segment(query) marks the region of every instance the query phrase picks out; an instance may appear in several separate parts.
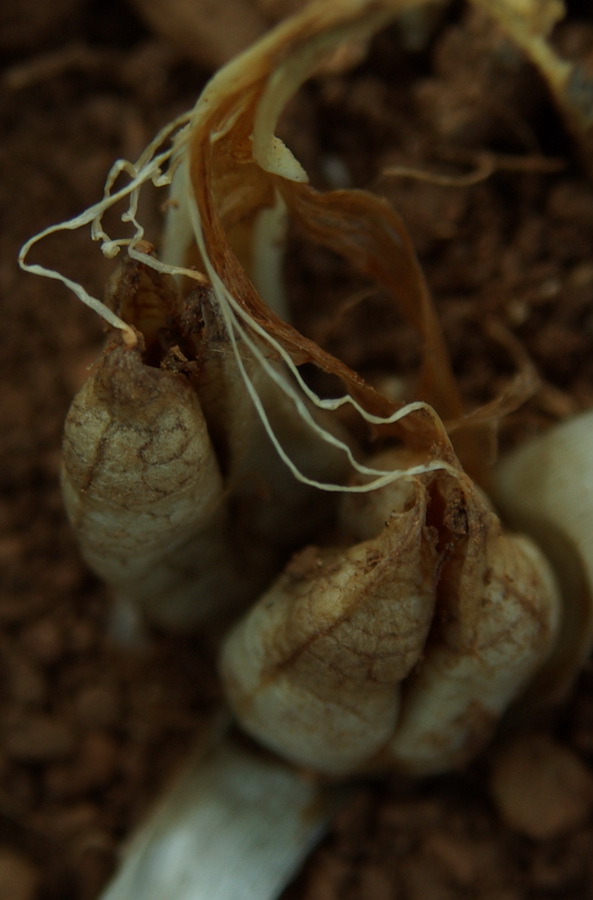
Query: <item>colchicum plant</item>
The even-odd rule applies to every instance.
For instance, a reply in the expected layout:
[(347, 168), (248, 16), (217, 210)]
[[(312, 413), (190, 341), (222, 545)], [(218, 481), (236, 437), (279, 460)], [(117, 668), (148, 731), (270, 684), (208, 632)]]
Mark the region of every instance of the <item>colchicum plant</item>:
[[(64, 439), (63, 490), (66, 507), (88, 564), (111, 586), (122, 618), (181, 630), (216, 628), (221, 637), (220, 675), (228, 707), (246, 733), (294, 767), (287, 769), (269, 757), (248, 761), (229, 747), (194, 771), (139, 842), (108, 898), (129, 897), (142, 866), (156, 868), (157, 842), (183, 825), (206, 840), (213, 806), (231, 783), (252, 785), (222, 822), (235, 821), (237, 847), (263, 811), (240, 814), (241, 803), (260, 804), (276, 777), (286, 802), (265, 813), (279, 867), (245, 897), (273, 897), (310, 844), (329, 808), (324, 807), (297, 838), (283, 838), (282, 823), (302, 815), (314, 788), (299, 772), (338, 779), (393, 770), (422, 776), (463, 766), (486, 745), (503, 713), (529, 689), (545, 699), (558, 697), (590, 650), (592, 634), (591, 565), (590, 415), (566, 423), (492, 468), (490, 450), (499, 420), (524, 402), (534, 384), (526, 364), (499, 397), (475, 411), (464, 408), (433, 305), (404, 224), (385, 200), (362, 190), (315, 191), (302, 166), (276, 134), (279, 116), (305, 79), (361, 51), (375, 33), (403, 13), (430, 5), (419, 0), (322, 0), (308, 4), (216, 74), (191, 110), (163, 129), (136, 162), (119, 161), (111, 168), (102, 200), (78, 217), (33, 237), (21, 251), (24, 269), (62, 280), (110, 326), (106, 347), (68, 413)], [(289, 220), (311, 240), (345, 258), (355, 271), (386, 291), (401, 315), (417, 332), (422, 355), (420, 370), (406, 386), (407, 403), (389, 398), (290, 324), (281, 260)], [(497, 21), (540, 71), (584, 157), (591, 146), (592, 104), (577, 67), (558, 58), (545, 39), (564, 8), (554, 0), (473, 0)], [(27, 261), (34, 244), (50, 233), (86, 225), (108, 258), (125, 252), (101, 302), (64, 276)], [(140, 191), (149, 184), (170, 191), (160, 249), (148, 244), (138, 215)], [(125, 200), (128, 236), (112, 238), (103, 225), (104, 214)], [(306, 373), (313, 366), (343, 386), (337, 397), (318, 394)], [(233, 889), (196, 881), (175, 897), (234, 896)], [(248, 838), (235, 866), (249, 866)]]

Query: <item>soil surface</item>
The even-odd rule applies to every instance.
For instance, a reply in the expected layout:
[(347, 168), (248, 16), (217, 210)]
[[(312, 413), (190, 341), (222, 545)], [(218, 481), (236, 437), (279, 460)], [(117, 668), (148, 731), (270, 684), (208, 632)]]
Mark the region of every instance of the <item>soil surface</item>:
[[(215, 63), (223, 63), (239, 3), (232, 3), (218, 30), (188, 49), (187, 32), (142, 19), (143, 4), (66, 0), (50, 4), (5, 0), (0, 11), (0, 45), (2, 50), (0, 230), (1, 366), (0, 649), (0, 896), (12, 900), (94, 900), (116, 866), (118, 850), (221, 701), (208, 640), (157, 636), (147, 654), (124, 650), (109, 638), (110, 597), (81, 561), (62, 507), (59, 483), (61, 429), (68, 405), (103, 343), (96, 317), (55, 282), (22, 274), (15, 263), (19, 247), (32, 233), (81, 211), (100, 197), (106, 172), (117, 157), (135, 159), (159, 127), (192, 104)], [(468, 409), (497, 395), (512, 376), (516, 360), (509, 348), (521, 346), (538, 370), (542, 386), (521, 411), (511, 417), (502, 439), (510, 442), (593, 404), (593, 183), (587, 181), (570, 140), (537, 75), (493, 25), (454, 2), (418, 27), (393, 27), (376, 38), (367, 60), (343, 74), (327, 74), (305, 87), (293, 102), (281, 128), (317, 186), (367, 186), (389, 198), (404, 216), (438, 307)], [(492, 749), (464, 772), (420, 782), (399, 778), (361, 785), (284, 897), (291, 900), (477, 900), (578, 900), (593, 894), (593, 669), (586, 667), (565, 702), (518, 729), (504, 729)], [(329, 321), (320, 298), (327, 292), (344, 290), (344, 274), (333, 262), (295, 240), (288, 259), (296, 321), (338, 355), (383, 386), (415, 365), (416, 354), (400, 324), (386, 319), (379, 299), (372, 308), (355, 305), (337, 322)], [(84, 231), (44, 243), (34, 258), (75, 278), (99, 296), (113, 264), (103, 259)], [(593, 66), (593, 14), (576, 1), (554, 37), (559, 46)], [(250, 36), (292, 4), (253, 2)], [(429, 180), (395, 176), (396, 165), (431, 172)], [(462, 179), (494, 159), (494, 172), (481, 179)], [(149, 229), (158, 235), (159, 211), (145, 209)], [(170, 3), (173, 19), (184, 3)]]

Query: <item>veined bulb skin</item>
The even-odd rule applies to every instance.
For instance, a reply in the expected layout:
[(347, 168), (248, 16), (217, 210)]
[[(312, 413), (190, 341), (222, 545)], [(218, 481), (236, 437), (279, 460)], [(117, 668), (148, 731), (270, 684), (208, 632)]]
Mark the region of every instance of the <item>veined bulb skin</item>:
[[(112, 344), (107, 347), (71, 405), (64, 428), (62, 483), (65, 506), (87, 563), (114, 590), (122, 622), (142, 617), (167, 629), (184, 630), (235, 614), (258, 596), (302, 537), (331, 518), (336, 498), (299, 483), (279, 457), (264, 430), (226, 342), (215, 343), (211, 335), (200, 349), (204, 360), (198, 383), (177, 372), (145, 364), (140, 348)], [(310, 430), (294, 417), (294, 408), (265, 376), (258, 385), (272, 423), (313, 477), (345, 477), (346, 455), (311, 438)], [(216, 401), (205, 377), (218, 374), (219, 407), (227, 412), (226, 430), (217, 432), (226, 465), (224, 478), (211, 437)], [(202, 393), (206, 400), (207, 421), (203, 408)]]
[(239, 579), (226, 540), (222, 480), (196, 395), (183, 376), (144, 365), (139, 350), (123, 346), (108, 346), (70, 407), (64, 428), (62, 486), (67, 513), (76, 531), (83, 556), (92, 568), (112, 586), (119, 602), (148, 613), (151, 618), (168, 626), (180, 629), (209, 613), (214, 598), (221, 608), (236, 594)]
[[(133, 323), (143, 336), (135, 347), (113, 337), (72, 404), (65, 423), (62, 483), (66, 508), (87, 563), (114, 589), (122, 622), (143, 618), (173, 630), (197, 627), (216, 618), (222, 621), (254, 601), (283, 565), (289, 553), (335, 516), (336, 497), (299, 482), (280, 458), (261, 421), (236, 360), (234, 348), (208, 288), (182, 297), (172, 280), (129, 258), (114, 273), (107, 288), (108, 303)], [(256, 390), (275, 433), (312, 479), (345, 479), (348, 466), (346, 454), (316, 438), (247, 346), (239, 342), (244, 373)], [(176, 340), (187, 350), (192, 361), (167, 349), (166, 341)], [(348, 442), (346, 431), (330, 423), (332, 431)]]
[[(554, 574), (539, 548), (527, 537), (507, 534), (489, 504), (461, 469), (457, 478), (447, 473), (408, 476), (373, 493), (345, 496), (341, 521), (353, 542), (347, 547), (305, 549), (228, 635), (220, 662), (225, 691), (238, 720), (251, 735), (293, 762), (328, 775), (341, 777), (362, 771), (392, 769), (416, 775), (432, 774), (464, 765), (489, 739), (500, 717), (544, 663), (556, 640), (561, 603)], [(400, 468), (403, 462), (397, 453), (375, 463)]]

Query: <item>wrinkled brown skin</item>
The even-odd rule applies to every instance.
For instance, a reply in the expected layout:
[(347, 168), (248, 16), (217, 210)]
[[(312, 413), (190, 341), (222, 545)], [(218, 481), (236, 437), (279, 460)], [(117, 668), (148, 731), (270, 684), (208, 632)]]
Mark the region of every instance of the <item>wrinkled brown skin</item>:
[[(336, 191), (321, 195), (306, 184), (298, 184), (265, 172), (253, 158), (253, 128), (258, 106), (272, 76), (280, 71), (289, 56), (296, 56), (311, 41), (330, 30), (356, 26), (364, 37), (396, 15), (397, 8), (383, 2), (368, 3), (364, 9), (346, 10), (331, 4), (315, 4), (290, 22), (284, 35), (277, 31), (277, 40), (268, 44), (256, 63), (241, 68), (230, 94), (220, 91), (198, 127), (193, 128), (188, 152), (188, 162), (195, 198), (201, 217), (208, 256), (219, 277), (254, 322), (262, 326), (286, 348), (296, 364), (311, 362), (341, 379), (349, 393), (373, 414), (387, 417), (402, 407), (373, 390), (358, 374), (281, 319), (262, 301), (231, 247), (227, 236), (236, 224), (274, 202), (274, 191), (279, 189), (289, 209), (313, 239), (348, 257), (355, 268), (385, 285), (421, 334), (425, 362), (422, 379), (428, 393), (435, 392), (436, 409), (446, 417), (460, 417), (461, 407), (440, 330), (417, 260), (401, 219), (384, 201), (364, 191)], [(430, 416), (419, 410), (389, 430), (433, 456), (435, 452), (453, 458), (449, 442)]]

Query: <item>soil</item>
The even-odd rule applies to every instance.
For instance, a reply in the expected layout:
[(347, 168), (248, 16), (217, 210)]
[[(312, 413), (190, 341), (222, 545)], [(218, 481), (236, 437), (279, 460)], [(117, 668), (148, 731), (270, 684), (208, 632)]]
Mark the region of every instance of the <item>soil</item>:
[[(60, 502), (60, 432), (69, 403), (102, 345), (102, 330), (96, 318), (57, 283), (22, 274), (15, 263), (19, 246), (36, 231), (79, 212), (99, 198), (109, 165), (118, 157), (135, 159), (159, 126), (194, 103), (218, 49), (211, 40), (209, 60), (192, 58), (168, 36), (153, 32), (133, 6), (112, 0), (66, 0), (51, 4), (4, 0), (0, 14), (3, 92), (0, 101), (1, 165), (0, 293), (3, 311), (0, 356), (2, 377), (0, 550), (1, 568), (0, 896), (17, 900), (94, 900), (114, 869), (119, 847), (221, 702), (208, 639), (155, 636), (149, 653), (120, 648), (109, 636), (110, 597), (82, 562)], [(389, 197), (405, 218), (436, 301), (468, 408), (495, 396), (513, 374), (508, 334), (522, 345), (541, 376), (541, 388), (512, 418), (503, 438), (507, 443), (593, 404), (593, 187), (539, 78), (494, 27), (456, 3), (443, 7), (418, 41), (418, 32), (394, 27), (377, 37), (367, 61), (342, 74), (326, 74), (300, 92), (282, 126), (316, 184), (370, 187)], [(361, 785), (284, 897), (291, 900), (420, 900), (584, 898), (593, 894), (593, 670), (588, 664), (564, 702), (516, 730), (503, 731), (492, 748), (466, 771), (420, 782), (399, 778)], [(345, 288), (333, 261), (295, 241), (289, 259), (296, 319), (309, 333), (381, 385), (410, 368), (417, 359), (397, 322), (386, 321), (380, 299), (370, 313), (356, 306), (336, 324), (308, 297)], [(47, 241), (35, 258), (79, 280), (98, 296), (112, 267), (82, 231)], [(593, 14), (576, 1), (554, 39), (593, 67)], [(473, 172), (486, 154), (498, 154), (494, 174), (469, 187), (389, 175), (398, 164), (455, 177)], [(267, 23), (283, 6), (262, 2), (258, 15)], [(158, 209), (146, 209), (149, 226), (158, 234)], [(517, 171), (504, 162), (512, 157), (532, 160)]]

